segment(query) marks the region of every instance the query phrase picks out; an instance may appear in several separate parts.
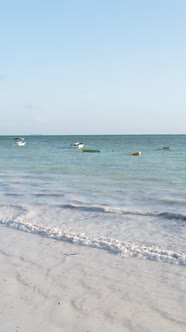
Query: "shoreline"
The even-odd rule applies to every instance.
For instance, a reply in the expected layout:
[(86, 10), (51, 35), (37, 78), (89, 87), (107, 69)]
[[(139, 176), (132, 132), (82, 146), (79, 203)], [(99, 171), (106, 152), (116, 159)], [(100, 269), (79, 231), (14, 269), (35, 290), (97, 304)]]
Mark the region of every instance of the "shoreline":
[(102, 332), (147, 331), (154, 332), (160, 330), (166, 332), (182, 332), (186, 325), (185, 313), (186, 309), (186, 299), (184, 295), (186, 291), (186, 272), (185, 267), (158, 262), (147, 261), (134, 258), (123, 258), (98, 249), (87, 248), (51, 239), (43, 238), (36, 235), (22, 232), (0, 226), (0, 261), (1, 265), (0, 278), (1, 297), (0, 304), (0, 316), (1, 328), (3, 332), (30, 332), (34, 330), (42, 332), (72, 331), (83, 332)]

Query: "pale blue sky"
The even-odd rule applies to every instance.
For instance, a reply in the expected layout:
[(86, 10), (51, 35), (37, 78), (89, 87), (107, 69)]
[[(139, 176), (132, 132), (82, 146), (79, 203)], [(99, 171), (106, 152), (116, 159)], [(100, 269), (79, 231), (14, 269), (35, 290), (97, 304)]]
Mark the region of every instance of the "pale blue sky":
[(24, 135), (29, 134), (136, 134), (186, 134), (186, 0), (49, 0), (0, 0), (0, 134)]

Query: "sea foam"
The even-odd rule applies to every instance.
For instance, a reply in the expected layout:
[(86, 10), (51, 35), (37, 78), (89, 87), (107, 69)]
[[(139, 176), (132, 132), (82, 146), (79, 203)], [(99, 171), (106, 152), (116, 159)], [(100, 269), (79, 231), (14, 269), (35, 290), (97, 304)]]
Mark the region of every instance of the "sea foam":
[(106, 250), (114, 254), (118, 254), (122, 257), (133, 257), (152, 260), (155, 261), (168, 262), (166, 263), (181, 265), (186, 266), (186, 255), (170, 250), (163, 248), (159, 246), (147, 246), (143, 244), (137, 243), (133, 243), (122, 241), (115, 239), (104, 237), (90, 237), (83, 233), (77, 233), (69, 232), (56, 227), (49, 227), (41, 225), (37, 225), (20, 220), (20, 217), (16, 217), (9, 221), (7, 218), (1, 218), (0, 223), (8, 227), (12, 228), (16, 230), (22, 231), (34, 234), (44, 237), (67, 242), (77, 245), (85, 246), (99, 249)]

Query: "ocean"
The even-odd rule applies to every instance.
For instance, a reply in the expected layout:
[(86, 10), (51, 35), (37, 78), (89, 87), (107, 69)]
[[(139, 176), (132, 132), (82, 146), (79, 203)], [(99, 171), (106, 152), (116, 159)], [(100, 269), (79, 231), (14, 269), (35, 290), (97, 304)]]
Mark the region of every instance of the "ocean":
[[(186, 266), (186, 135), (121, 135), (85, 136), (26, 136), (26, 146), (15, 146), (15, 136), (0, 136), (0, 154), (1, 158), (0, 171), (0, 222), (1, 226), (61, 241), (70, 242), (77, 246), (86, 246), (108, 251), (115, 255), (119, 255), (124, 258), (144, 259)], [(85, 148), (101, 150), (97, 153), (87, 153), (76, 147), (69, 146), (76, 141), (83, 142)], [(129, 155), (135, 151), (141, 151), (141, 156)], [(173, 150), (164, 150), (163, 146), (171, 146)]]

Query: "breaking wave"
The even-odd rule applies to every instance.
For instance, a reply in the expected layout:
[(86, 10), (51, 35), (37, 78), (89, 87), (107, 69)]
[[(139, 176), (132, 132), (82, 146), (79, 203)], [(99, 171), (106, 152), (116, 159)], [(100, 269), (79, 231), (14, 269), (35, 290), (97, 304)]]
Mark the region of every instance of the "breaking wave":
[(147, 246), (142, 244), (130, 243), (109, 238), (105, 237), (90, 237), (83, 233), (75, 233), (62, 230), (58, 228), (48, 227), (40, 225), (36, 225), (26, 222), (20, 221), (16, 218), (11, 220), (7, 220), (7, 218), (0, 219), (0, 223), (6, 226), (17, 230), (26, 232), (38, 235), (47, 238), (55, 239), (55, 240), (68, 242), (73, 244), (106, 250), (112, 253), (117, 254), (123, 257), (134, 257), (170, 263), (170, 264), (174, 264), (186, 266), (186, 255), (159, 247), (151, 246)]
[[(73, 204), (49, 204), (51, 208), (52, 206), (60, 208), (66, 210), (66, 209), (85, 212), (98, 213), (128, 215), (136, 216), (153, 217), (159, 217), (171, 220), (186, 221), (186, 215), (184, 214), (166, 211), (156, 211), (140, 210), (136, 209), (114, 208), (107, 206), (99, 206), (101, 205), (93, 206), (83, 205), (77, 204), (79, 205)], [(4, 209), (4, 211), (7, 211), (7, 208), (13, 210), (25, 212), (25, 208), (19, 205), (8, 204), (0, 204), (0, 210)], [(50, 197), (50, 194), (40, 194), (37, 196), (45, 196)], [(62, 196), (64, 196), (60, 194), (56, 194), (55, 197)]]
[(146, 216), (157, 217), (161, 217), (167, 219), (171, 219), (183, 221), (186, 221), (186, 215), (172, 212), (162, 211), (154, 211), (134, 210), (118, 208), (105, 207), (99, 206), (88, 206), (80, 205), (67, 204), (58, 206), (64, 209), (71, 209), (84, 211), (89, 212), (106, 213), (126, 215)]

